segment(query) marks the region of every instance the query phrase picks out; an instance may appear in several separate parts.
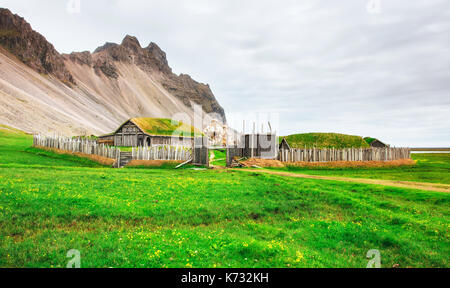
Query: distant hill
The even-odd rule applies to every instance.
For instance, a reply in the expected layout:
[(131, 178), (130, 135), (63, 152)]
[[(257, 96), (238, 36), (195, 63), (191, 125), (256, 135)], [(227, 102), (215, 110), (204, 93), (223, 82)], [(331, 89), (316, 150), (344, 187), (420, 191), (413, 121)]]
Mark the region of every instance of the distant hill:
[(291, 148), (303, 148), (305, 147), (310, 148), (314, 147), (319, 148), (339, 148), (337, 149), (346, 148), (369, 148), (370, 146), (362, 137), (358, 136), (349, 135), (334, 133), (308, 133), (304, 134), (297, 134), (291, 135), (284, 137), (280, 137), (280, 141), (285, 137)]

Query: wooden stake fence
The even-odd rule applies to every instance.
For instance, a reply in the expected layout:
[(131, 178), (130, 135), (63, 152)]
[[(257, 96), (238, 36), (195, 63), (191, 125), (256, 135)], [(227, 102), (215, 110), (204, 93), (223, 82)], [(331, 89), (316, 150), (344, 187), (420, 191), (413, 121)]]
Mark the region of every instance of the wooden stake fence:
[(361, 148), (339, 149), (317, 149), (314, 148), (310, 149), (302, 149), (280, 150), (278, 159), (283, 162), (323, 162), (346, 161), (388, 161), (410, 159), (411, 151), (409, 148), (372, 148), (366, 149)]
[(132, 160), (165, 160), (182, 161), (186, 161), (192, 158), (192, 149), (187, 147), (181, 146), (155, 146), (149, 147), (146, 146), (142, 147), (132, 147)]
[(118, 159), (120, 152), (120, 148), (107, 146), (103, 144), (99, 144), (95, 141), (87, 140), (74, 139), (66, 137), (62, 137), (58, 136), (51, 137), (40, 135), (34, 135), (33, 140), (33, 147), (44, 147), (57, 149), (66, 151), (84, 153), (82, 154), (96, 155), (113, 159)]

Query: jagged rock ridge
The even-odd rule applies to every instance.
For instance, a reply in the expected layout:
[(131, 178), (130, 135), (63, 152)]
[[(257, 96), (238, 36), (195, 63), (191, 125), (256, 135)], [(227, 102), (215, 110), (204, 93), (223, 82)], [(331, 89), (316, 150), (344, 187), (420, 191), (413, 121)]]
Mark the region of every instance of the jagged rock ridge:
[(47, 74), (51, 74), (55, 76), (60, 80), (66, 83), (74, 84), (74, 80), (71, 74), (66, 68), (64, 64), (63, 58), (47, 40), (40, 34), (34, 31), (31, 27), (23, 18), (12, 14), (8, 9), (0, 9), (0, 45), (16, 56), (24, 63), (39, 73)]

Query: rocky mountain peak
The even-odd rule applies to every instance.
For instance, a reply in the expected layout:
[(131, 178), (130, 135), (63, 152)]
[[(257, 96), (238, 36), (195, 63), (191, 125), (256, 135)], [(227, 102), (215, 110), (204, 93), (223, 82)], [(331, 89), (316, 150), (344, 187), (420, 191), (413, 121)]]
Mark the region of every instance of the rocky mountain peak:
[(168, 61), (166, 55), (166, 53), (162, 50), (160, 48), (156, 43), (151, 42), (145, 50), (149, 53), (149, 55), (155, 62), (160, 70), (167, 74), (168, 74), (172, 73), (172, 69), (169, 66)]
[(34, 31), (28, 23), (21, 17), (12, 13), (9, 9), (0, 8), (0, 45), (28, 66), (39, 73), (52, 75), (68, 85), (75, 84), (73, 77), (65, 66), (63, 57), (57, 52), (53, 45), (48, 42), (42, 35)]
[(79, 64), (84, 65), (92, 66), (93, 61), (91, 53), (89, 51), (86, 51), (82, 52), (74, 52), (69, 55), (64, 55), (62, 56), (67, 57), (73, 62), (75, 62)]
[(156, 58), (162, 62), (166, 62), (167, 63), (166, 53), (162, 50), (161, 49), (156, 43), (152, 42), (144, 49), (149, 53)]
[(122, 47), (128, 48), (136, 52), (137, 52), (142, 49), (142, 48), (137, 38), (133, 36), (127, 35), (126, 35), (121, 44)]
[(159, 46), (152, 42), (145, 48), (142, 47), (138, 39), (134, 36), (126, 35), (121, 44), (109, 43), (109, 42), (95, 50), (93, 55), (97, 54), (96, 58), (102, 58), (102, 62), (111, 68), (115, 67), (115, 62), (121, 62), (138, 65), (142, 70), (149, 72), (155, 72), (170, 75), (173, 70), (169, 67), (165, 52), (161, 50)]
[(107, 42), (102, 46), (98, 47), (94, 52), (94, 53), (98, 53), (108, 49), (112, 47), (120, 46), (118, 44), (109, 42)]

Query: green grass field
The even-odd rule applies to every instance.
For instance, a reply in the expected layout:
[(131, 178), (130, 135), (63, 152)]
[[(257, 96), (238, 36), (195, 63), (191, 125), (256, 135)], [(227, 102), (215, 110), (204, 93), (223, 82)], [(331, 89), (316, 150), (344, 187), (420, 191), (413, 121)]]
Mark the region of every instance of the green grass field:
[(226, 150), (224, 149), (222, 150), (210, 150), (209, 152), (210, 158), (211, 160), (211, 154), (214, 153), (214, 160), (212, 161), (210, 161), (210, 165), (212, 165), (222, 167), (226, 167)]
[(412, 158), (417, 161), (417, 164), (413, 166), (387, 167), (381, 168), (338, 168), (316, 167), (300, 167), (290, 166), (283, 168), (270, 168), (274, 170), (294, 172), (305, 174), (331, 176), (336, 176), (360, 178), (394, 180), (437, 183), (450, 184), (450, 153), (439, 153), (431, 154), (412, 154)]
[(84, 159), (32, 149), (30, 136), (8, 130), (0, 130), (0, 267), (65, 267), (67, 263), (66, 252), (72, 248), (81, 251), (81, 267), (363, 267), (367, 265), (366, 252), (371, 249), (380, 249), (382, 267), (391, 267), (395, 264), (405, 267), (448, 267), (450, 248), (448, 240), (450, 194), (339, 182), (294, 178), (226, 170), (196, 171), (192, 169), (116, 169), (106, 168)]

